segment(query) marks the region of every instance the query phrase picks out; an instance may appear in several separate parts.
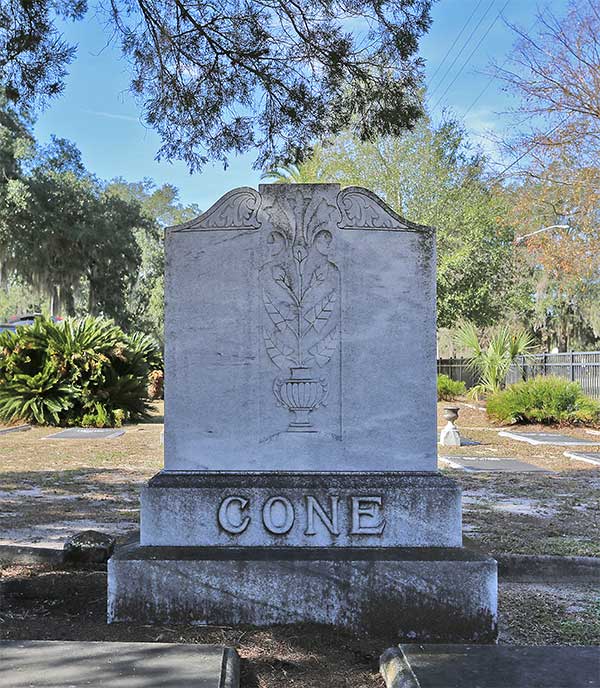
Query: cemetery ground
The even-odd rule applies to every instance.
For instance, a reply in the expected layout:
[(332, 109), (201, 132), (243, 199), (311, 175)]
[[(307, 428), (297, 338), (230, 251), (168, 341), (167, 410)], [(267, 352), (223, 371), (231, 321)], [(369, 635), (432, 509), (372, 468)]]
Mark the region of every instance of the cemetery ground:
[[(385, 628), (379, 637), (355, 637), (347, 633), (316, 626), (271, 627), (266, 629), (159, 625), (105, 624), (106, 571), (47, 564), (23, 565), (6, 563), (0, 566), (3, 590), (0, 608), (0, 639), (112, 640), (233, 644), (243, 659), (242, 685), (268, 688), (284, 684), (327, 688), (335, 686), (382, 687), (376, 662), (381, 651), (395, 642)], [(158, 404), (148, 422), (125, 426), (126, 434), (113, 440), (47, 440), (55, 429), (39, 428), (0, 436), (0, 544), (60, 548), (67, 536), (88, 528), (110, 533), (122, 542), (134, 535), (138, 527), (139, 487), (162, 467), (162, 409)], [(544, 555), (600, 557), (600, 543), (597, 536), (600, 525), (600, 467), (567, 459), (560, 446), (534, 446), (501, 436), (482, 411), (462, 403), (458, 423), (462, 436), (481, 444), (439, 450), (441, 455), (517, 458), (548, 471), (533, 473), (470, 473), (442, 467), (444, 472), (459, 481), (463, 489), (463, 531), (473, 544), (493, 554)], [(500, 643), (521, 644), (595, 644), (600, 642), (600, 607), (593, 582), (538, 580), (526, 583), (500, 579)], [(559, 430), (586, 440), (594, 437), (581, 428)], [(442, 409), (450, 403), (439, 403), (438, 427), (443, 427)], [(547, 428), (528, 426), (531, 431)]]

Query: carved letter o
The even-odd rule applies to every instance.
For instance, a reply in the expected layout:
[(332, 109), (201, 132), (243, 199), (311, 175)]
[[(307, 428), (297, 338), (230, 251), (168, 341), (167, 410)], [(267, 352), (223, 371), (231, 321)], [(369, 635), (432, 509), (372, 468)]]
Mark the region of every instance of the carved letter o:
[[(262, 510), (263, 524), (268, 531), (274, 534), (285, 534), (290, 531), (294, 523), (295, 517), (294, 509), (292, 503), (286, 497), (276, 496), (268, 499), (265, 503)], [(277, 524), (273, 522), (272, 513), (273, 507), (278, 504), (282, 505), (284, 510), (284, 517), (283, 521)]]

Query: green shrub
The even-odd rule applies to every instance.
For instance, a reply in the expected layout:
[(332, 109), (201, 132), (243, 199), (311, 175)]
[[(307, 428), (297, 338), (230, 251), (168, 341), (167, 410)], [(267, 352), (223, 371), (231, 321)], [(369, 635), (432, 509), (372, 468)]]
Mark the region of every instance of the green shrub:
[(487, 405), (487, 412), (490, 418), (503, 423), (527, 423), (594, 424), (600, 421), (600, 404), (585, 395), (578, 383), (570, 382), (562, 378), (550, 376), (540, 376), (514, 384), (488, 398)]
[(161, 363), (160, 353), (150, 337), (138, 334), (128, 336), (111, 321), (100, 318), (69, 319), (56, 323), (40, 316), (31, 326), (17, 328), (16, 332), (5, 331), (0, 334), (0, 419), (4, 421), (21, 420), (41, 424), (96, 427), (114, 426), (147, 415), (147, 388), (149, 371)]
[(499, 327), (492, 332), (486, 346), (481, 339), (476, 327), (471, 322), (462, 322), (455, 334), (455, 341), (470, 351), (467, 365), (470, 370), (478, 374), (478, 383), (469, 389), (469, 396), (476, 399), (483, 395), (489, 395), (497, 392), (504, 387), (504, 382), (511, 366), (519, 356), (525, 356), (530, 355), (534, 347), (534, 340), (528, 332), (522, 329), (513, 329), (507, 325)]
[(445, 400), (449, 401), (466, 394), (466, 387), (464, 382), (452, 380), (450, 377), (444, 374), (439, 374), (437, 378), (437, 395), (438, 401)]

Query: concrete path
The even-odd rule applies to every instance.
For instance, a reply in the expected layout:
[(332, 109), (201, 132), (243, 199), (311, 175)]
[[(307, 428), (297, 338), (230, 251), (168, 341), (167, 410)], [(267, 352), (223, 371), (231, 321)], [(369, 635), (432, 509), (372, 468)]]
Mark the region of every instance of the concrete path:
[(156, 643), (81, 642), (41, 641), (0, 641), (0, 685), (12, 688), (19, 688), (43, 686), (48, 688), (88, 686), (94, 688), (239, 688), (239, 660), (236, 652), (229, 647)]
[(592, 646), (579, 647), (569, 646), (454, 645), (422, 645), (403, 644), (399, 648), (387, 650), (381, 658), (381, 672), (385, 679), (387, 688), (600, 688), (600, 649)]

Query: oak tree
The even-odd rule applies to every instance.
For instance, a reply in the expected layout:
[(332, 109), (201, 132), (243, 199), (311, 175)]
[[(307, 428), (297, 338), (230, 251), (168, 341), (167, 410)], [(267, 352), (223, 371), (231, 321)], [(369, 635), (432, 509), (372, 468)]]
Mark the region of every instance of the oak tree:
[[(256, 149), (258, 165), (299, 161), (316, 140), (350, 127), (361, 140), (369, 140), (379, 134), (396, 134), (413, 125), (422, 112), (416, 91), (422, 79), (422, 60), (416, 56), (419, 39), (430, 26), (430, 0), (213, 0), (204, 3), (191, 0), (106, 0), (102, 6), (112, 39), (118, 40), (132, 70), (132, 89), (142, 102), (144, 120), (157, 130), (163, 141), (157, 156), (184, 160), (193, 172), (212, 159), (226, 163), (230, 155)], [(0, 0), (0, 79), (13, 99), (24, 102), (51, 97), (62, 90), (68, 63), (74, 58), (74, 48), (63, 41), (56, 21), (61, 17), (78, 20), (86, 13), (86, 0)]]

